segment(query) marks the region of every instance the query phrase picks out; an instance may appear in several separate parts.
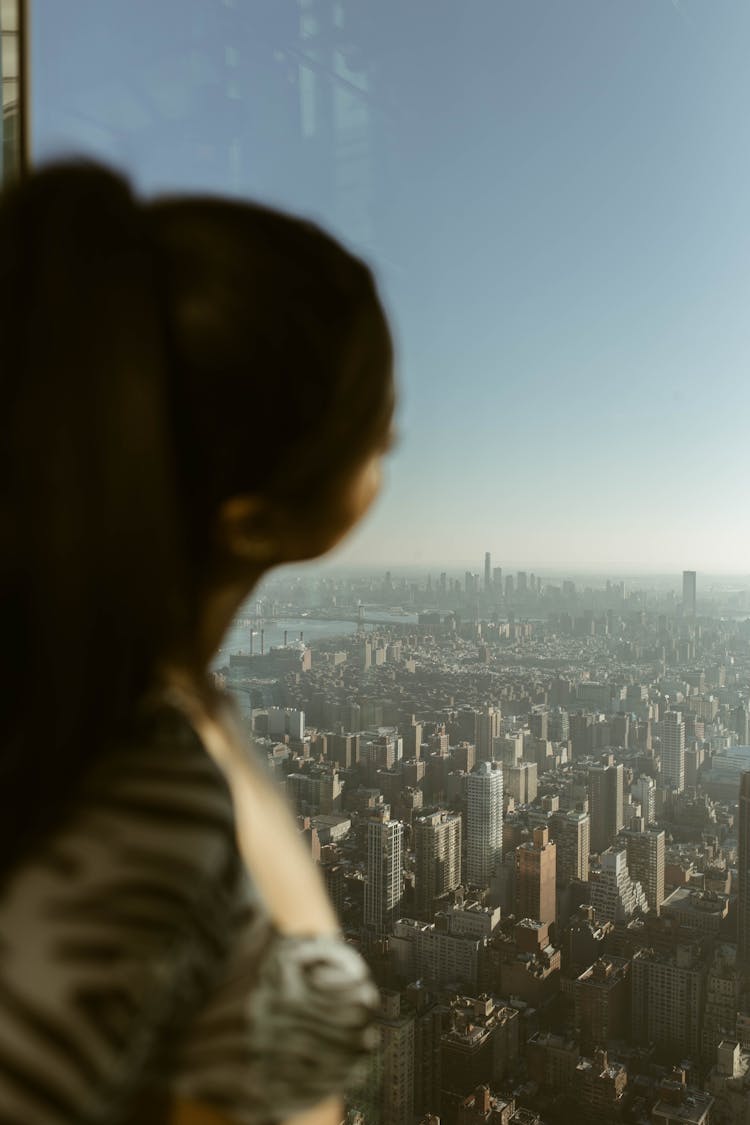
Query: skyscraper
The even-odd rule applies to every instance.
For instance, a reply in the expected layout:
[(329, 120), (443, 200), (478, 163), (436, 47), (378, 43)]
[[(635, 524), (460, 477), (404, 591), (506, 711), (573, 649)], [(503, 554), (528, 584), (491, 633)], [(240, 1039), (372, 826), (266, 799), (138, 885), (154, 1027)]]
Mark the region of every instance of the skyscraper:
[(374, 931), (378, 936), (390, 933), (401, 912), (403, 896), (402, 857), (403, 839), (403, 825), (397, 821), (391, 821), (386, 815), (372, 819), (368, 824), (367, 874), (365, 888), (365, 909), (364, 916), (365, 926)]
[(631, 964), (631, 1017), (632, 1037), (634, 1042), (668, 1044), (677, 1059), (686, 1056), (698, 1059), (701, 1045), (701, 1027), (704, 1005), (706, 970), (698, 947), (684, 943), (673, 952), (644, 948), (635, 951)]
[(608, 848), (623, 825), (622, 809), (623, 805), (623, 765), (615, 765), (610, 755), (609, 761), (589, 768), (589, 782), (591, 829), (591, 849), (595, 852), (601, 852)]
[(491, 874), (502, 858), (503, 774), (497, 763), (484, 761), (467, 777), (467, 862), (466, 879), (469, 884), (485, 888), (489, 886)]
[(683, 613), (684, 617), (695, 617), (696, 613), (696, 571), (683, 571), (682, 603)]
[(655, 782), (650, 776), (643, 774), (631, 786), (631, 796), (641, 805), (641, 815), (647, 826), (655, 821)]
[(492, 588), (492, 575), (491, 556), (490, 552), (486, 552), (484, 558), (484, 588), (485, 592), (489, 592)]
[(679, 792), (683, 791), (685, 787), (685, 726), (681, 713), (673, 711), (667, 711), (664, 716), (661, 724), (662, 734), (661, 765), (662, 780), (664, 785)]
[(415, 1016), (406, 1006), (402, 1010), (400, 994), (396, 991), (381, 990), (381, 1013), (376, 1025), (380, 1035), (379, 1051), (372, 1067), (372, 1082), (371, 1103), (373, 1107), (372, 1119), (399, 1125), (410, 1125), (413, 1119)]
[(562, 811), (553, 812), (550, 821), (550, 834), (557, 847), (556, 868), (557, 885), (566, 885), (575, 879), (588, 882), (589, 874), (590, 835), (590, 817), (588, 813), (580, 810)]
[(477, 758), (479, 762), (492, 760), (493, 755), (493, 740), (500, 737), (501, 731), (502, 712), (497, 708), (489, 705), (477, 716), (476, 737), (476, 744)]
[(665, 831), (646, 830), (644, 818), (634, 819), (633, 827), (620, 834), (626, 845), (627, 864), (631, 877), (640, 883), (646, 896), (650, 910), (658, 913), (665, 896)]
[(440, 810), (418, 816), (414, 822), (415, 842), (416, 911), (419, 917), (432, 921), (435, 899), (457, 888), (461, 882), (461, 816)]
[(549, 830), (545, 827), (534, 828), (533, 841), (519, 845), (516, 849), (515, 910), (517, 920), (528, 918), (545, 923), (554, 923), (556, 914), (556, 845), (549, 840)]
[(746, 971), (750, 966), (750, 770), (741, 773), (738, 812), (738, 935), (738, 958), (740, 967)]

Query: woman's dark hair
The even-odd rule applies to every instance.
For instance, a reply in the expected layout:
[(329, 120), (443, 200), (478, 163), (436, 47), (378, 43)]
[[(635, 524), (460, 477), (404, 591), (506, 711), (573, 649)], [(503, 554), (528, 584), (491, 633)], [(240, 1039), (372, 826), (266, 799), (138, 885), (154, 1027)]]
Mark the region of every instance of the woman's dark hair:
[(3, 799), (0, 868), (7, 870), (61, 813), (86, 768), (109, 744), (128, 734), (138, 704), (166, 652), (188, 651), (194, 637), (196, 600), (211, 563), (212, 529), (220, 503), (236, 494), (257, 493), (310, 523), (325, 518), (325, 496), (385, 440), (393, 405), (391, 341), (369, 268), (314, 225), (254, 204), (196, 195), (137, 201), (124, 178), (94, 163), (73, 162), (46, 167), (7, 192), (0, 201), (0, 344), (2, 359), (2, 437), (0, 441), (0, 610), (3, 625), (0, 784)]

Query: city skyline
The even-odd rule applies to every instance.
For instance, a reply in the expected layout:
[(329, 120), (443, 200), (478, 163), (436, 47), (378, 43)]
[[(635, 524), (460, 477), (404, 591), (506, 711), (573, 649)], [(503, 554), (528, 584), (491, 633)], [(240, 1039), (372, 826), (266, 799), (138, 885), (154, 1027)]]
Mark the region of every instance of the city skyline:
[[(395, 577), (439, 575), (444, 572), (453, 577), (463, 578), (467, 572), (482, 577), (482, 559), (467, 558), (450, 561), (443, 558), (413, 562), (399, 562), (393, 559), (362, 561), (349, 561), (336, 552), (307, 563), (295, 563), (278, 569), (277, 573), (307, 575), (324, 578), (372, 573), (390, 573)], [(617, 567), (587, 567), (561, 562), (544, 566), (528, 560), (503, 559), (502, 571), (504, 576), (520, 573), (534, 574), (546, 581), (552, 580), (608, 581), (644, 584), (672, 588), (679, 595), (682, 591), (684, 570), (680, 567), (657, 570)], [(750, 571), (697, 571), (697, 598), (714, 589), (750, 589)], [(277, 571), (273, 571), (262, 582), (268, 581)]]

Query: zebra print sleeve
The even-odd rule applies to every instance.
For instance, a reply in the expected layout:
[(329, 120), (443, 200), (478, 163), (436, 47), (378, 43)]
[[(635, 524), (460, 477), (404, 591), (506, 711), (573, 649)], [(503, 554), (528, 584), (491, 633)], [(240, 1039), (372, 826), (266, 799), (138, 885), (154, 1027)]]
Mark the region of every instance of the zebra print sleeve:
[(212, 1106), (238, 1125), (260, 1125), (284, 1119), (360, 1082), (378, 1039), (374, 1021), (380, 999), (363, 958), (343, 940), (331, 936), (305, 937), (280, 934), (264, 915), (249, 879), (244, 877), (241, 902), (234, 920), (235, 936), (231, 962), (205, 1008), (185, 1032), (172, 1062), (172, 1093)]
[(7, 885), (0, 900), (0, 1125), (88, 1125), (120, 1122), (159, 1061), (166, 1040), (202, 1007), (228, 958), (230, 921), (240, 869), (235, 847), (231, 800), (223, 777), (197, 741), (169, 725), (140, 748), (113, 753), (87, 781), (74, 817), (25, 862)]

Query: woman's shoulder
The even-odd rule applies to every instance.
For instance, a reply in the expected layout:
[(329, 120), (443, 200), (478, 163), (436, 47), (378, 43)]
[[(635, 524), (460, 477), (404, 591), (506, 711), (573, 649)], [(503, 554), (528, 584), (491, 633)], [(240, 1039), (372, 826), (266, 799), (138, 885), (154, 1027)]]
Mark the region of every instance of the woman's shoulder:
[(204, 1009), (177, 1040), (166, 1081), (173, 1095), (211, 1107), (239, 1125), (252, 1125), (289, 1118), (360, 1084), (364, 1079), (379, 1037), (374, 1021), (379, 1009), (379, 995), (363, 957), (339, 935), (282, 934), (257, 906), (252, 884), (247, 880), (245, 908), (237, 917), (232, 953), (225, 970)]
[(129, 1098), (158, 1057), (166, 1034), (199, 1011), (223, 967), (231, 949), (231, 927), (242, 871), (235, 843), (231, 798), (222, 775), (190, 728), (173, 708), (155, 710), (130, 739), (106, 752), (86, 777), (65, 820), (14, 870), (0, 897), (0, 1119), (50, 1123), (98, 1120)]

